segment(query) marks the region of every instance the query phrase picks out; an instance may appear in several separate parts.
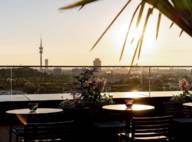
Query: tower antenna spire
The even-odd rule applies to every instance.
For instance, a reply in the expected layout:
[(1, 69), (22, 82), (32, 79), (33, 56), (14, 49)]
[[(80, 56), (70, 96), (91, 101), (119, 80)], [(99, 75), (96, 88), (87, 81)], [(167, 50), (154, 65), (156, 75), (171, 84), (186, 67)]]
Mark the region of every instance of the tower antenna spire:
[(42, 68), (42, 59), (43, 49), (42, 42), (42, 38), (40, 36), (40, 44), (39, 48), (40, 58), (40, 71)]

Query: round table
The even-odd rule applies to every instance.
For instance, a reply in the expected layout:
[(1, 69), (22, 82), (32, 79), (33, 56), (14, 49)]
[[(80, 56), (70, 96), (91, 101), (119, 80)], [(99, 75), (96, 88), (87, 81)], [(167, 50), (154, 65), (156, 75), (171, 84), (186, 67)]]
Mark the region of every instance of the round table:
[(37, 108), (37, 110), (35, 111), (31, 111), (31, 110), (27, 108), (22, 108), (24, 109), (15, 109), (6, 111), (6, 113), (11, 114), (16, 114), (25, 115), (36, 114), (40, 114), (55, 113), (62, 112), (63, 110), (64, 109), (54, 108)]
[(111, 105), (104, 105), (102, 108), (106, 110), (113, 111), (118, 111), (125, 112), (126, 122), (127, 132), (128, 134), (130, 130), (131, 122), (130, 124), (133, 114), (133, 112), (140, 112), (149, 110), (153, 110), (155, 107), (150, 105), (138, 104), (134, 104), (130, 107), (128, 107), (124, 104), (113, 104)]
[(192, 107), (192, 102), (188, 102), (186, 103), (181, 104), (184, 106), (191, 107)]
[(123, 111), (140, 111), (151, 110), (155, 108), (154, 106), (141, 104), (133, 104), (132, 107), (128, 107), (124, 104), (114, 104), (110, 105), (106, 105), (101, 108), (108, 110)]
[[(16, 115), (18, 119), (19, 119), (22, 124), (26, 126), (28, 123), (28, 116), (34, 115), (32, 116), (38, 116), (38, 114), (49, 114), (58, 113), (63, 111), (63, 109), (55, 108), (38, 108), (34, 111), (32, 111), (28, 108), (24, 108), (22, 109), (15, 109), (6, 111), (7, 114)], [(10, 135), (9, 139), (11, 140), (12, 134), (11, 135), (12, 127), (13, 124), (10, 124), (9, 133), (9, 137)]]
[(22, 124), (27, 125), (27, 121), (29, 116), (33, 115), (48, 114), (58, 113), (63, 111), (63, 109), (55, 108), (38, 108), (34, 111), (31, 111), (31, 110), (27, 108), (22, 108), (24, 109), (15, 109), (6, 111), (7, 114), (15, 114)]

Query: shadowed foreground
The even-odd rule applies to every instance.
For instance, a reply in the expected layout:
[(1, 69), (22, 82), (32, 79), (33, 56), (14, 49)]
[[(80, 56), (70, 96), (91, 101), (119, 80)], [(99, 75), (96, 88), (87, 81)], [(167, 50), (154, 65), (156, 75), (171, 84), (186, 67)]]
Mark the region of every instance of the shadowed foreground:
[(0, 142), (8, 142), (9, 140), (9, 126), (5, 124), (0, 124)]

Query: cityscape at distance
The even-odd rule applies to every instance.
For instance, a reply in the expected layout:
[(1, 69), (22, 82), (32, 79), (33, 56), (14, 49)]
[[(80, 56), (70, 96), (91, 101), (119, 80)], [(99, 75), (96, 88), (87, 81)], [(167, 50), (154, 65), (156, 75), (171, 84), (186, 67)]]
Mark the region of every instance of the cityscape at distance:
[[(102, 67), (102, 61), (97, 57), (93, 62), (93, 66), (88, 68), (95, 67), (97, 69), (96, 76), (102, 78), (106, 80), (105, 92), (121, 92), (144, 91), (178, 91), (179, 89), (178, 83), (180, 79), (186, 78), (191, 84), (192, 80), (192, 67), (142, 67), (136, 66), (131, 68), (126, 66), (122, 67)], [(46, 59), (46, 65), (37, 67), (22, 67), (17, 66), (13, 68), (0, 68), (0, 94), (4, 95), (15, 94), (40, 94), (69, 93), (73, 92), (74, 84), (76, 80), (75, 78), (80, 75), (85, 68), (80, 66), (78, 67), (52, 67), (48, 66), (48, 62)]]

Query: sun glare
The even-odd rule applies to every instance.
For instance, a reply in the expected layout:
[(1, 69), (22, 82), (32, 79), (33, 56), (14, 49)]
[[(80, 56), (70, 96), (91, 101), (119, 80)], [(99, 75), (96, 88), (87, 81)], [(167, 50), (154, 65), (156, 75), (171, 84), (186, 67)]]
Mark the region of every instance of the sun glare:
[[(136, 48), (137, 44), (138, 41), (142, 34), (143, 27), (144, 21), (141, 21), (139, 27), (136, 27), (134, 22), (129, 33), (128, 39), (127, 40), (126, 45), (123, 56), (130, 57), (132, 57)], [(154, 23), (153, 18), (148, 24), (146, 30), (144, 34), (144, 38), (142, 47), (141, 52), (141, 56), (144, 56), (150, 53), (155, 52), (154, 48), (156, 40), (155, 37), (155, 29), (150, 27), (154, 27)], [(114, 44), (116, 53), (120, 53), (122, 49), (125, 38), (126, 33), (128, 29), (127, 30), (128, 25), (127, 22), (124, 22), (124, 23), (116, 25), (116, 26), (114, 29), (110, 39), (113, 44)], [(137, 64), (141, 63), (140, 62), (138, 59)], [(145, 58), (147, 58), (146, 56)], [(127, 58), (126, 59), (127, 61)]]

